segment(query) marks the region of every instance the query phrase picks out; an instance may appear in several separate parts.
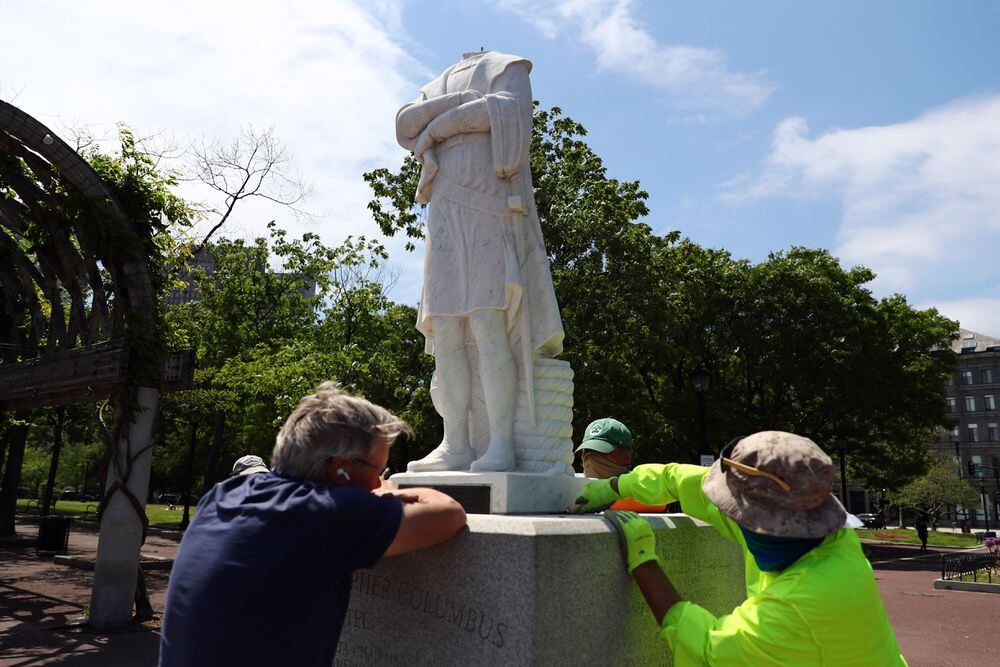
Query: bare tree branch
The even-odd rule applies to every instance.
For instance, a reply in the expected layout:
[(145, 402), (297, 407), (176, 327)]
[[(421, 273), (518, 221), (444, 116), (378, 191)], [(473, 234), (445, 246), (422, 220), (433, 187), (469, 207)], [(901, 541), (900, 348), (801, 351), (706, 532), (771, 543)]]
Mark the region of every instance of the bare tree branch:
[(244, 126), (237, 137), (227, 142), (202, 138), (194, 143), (189, 151), (193, 161), (185, 180), (200, 182), (222, 196), (222, 206), (207, 210), (218, 216), (211, 228), (194, 249), (195, 254), (201, 250), (215, 233), (227, 222), (239, 202), (245, 199), (256, 197), (287, 207), (298, 216), (312, 216), (308, 212), (298, 207), (299, 203), (311, 194), (311, 190), (298, 173), (292, 173), (290, 158), (285, 147), (275, 135), (273, 129), (259, 130), (251, 126)]

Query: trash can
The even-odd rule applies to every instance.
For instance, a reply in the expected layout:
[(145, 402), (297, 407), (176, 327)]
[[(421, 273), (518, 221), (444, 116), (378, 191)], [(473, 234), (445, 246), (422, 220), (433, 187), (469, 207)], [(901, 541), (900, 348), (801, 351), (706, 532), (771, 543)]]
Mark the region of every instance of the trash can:
[(49, 551), (59, 553), (67, 553), (69, 534), (73, 519), (69, 517), (47, 516), (40, 519), (39, 529), (36, 547), (37, 551)]

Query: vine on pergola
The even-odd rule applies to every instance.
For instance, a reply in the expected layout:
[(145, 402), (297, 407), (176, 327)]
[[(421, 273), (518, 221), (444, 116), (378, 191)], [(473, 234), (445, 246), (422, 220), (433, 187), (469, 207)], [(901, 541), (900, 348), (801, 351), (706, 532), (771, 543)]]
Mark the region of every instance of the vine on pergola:
[[(183, 201), (170, 193), (171, 178), (159, 175), (152, 160), (138, 151), (131, 133), (122, 129), (122, 155), (112, 158), (94, 153), (90, 163), (41, 123), (8, 103), (0, 101), (0, 320), (0, 407), (7, 399), (3, 373), (87, 346), (121, 347), (124, 374), (107, 399), (116, 409), (114, 425), (105, 429), (108, 440), (103, 462), (112, 464), (116, 480), (108, 487), (98, 512), (102, 512), (115, 492), (122, 491), (147, 526), (141, 503), (126, 488), (132, 464), (141, 452), (132, 452), (126, 437), (136, 409), (135, 391), (138, 386), (158, 386), (166, 353), (156, 291), (163, 286), (164, 264), (156, 239), (170, 221), (186, 221), (189, 215)], [(67, 392), (56, 377), (37, 386), (32, 408), (80, 399), (80, 393)], [(114, 442), (126, 443), (124, 456), (114, 456)]]

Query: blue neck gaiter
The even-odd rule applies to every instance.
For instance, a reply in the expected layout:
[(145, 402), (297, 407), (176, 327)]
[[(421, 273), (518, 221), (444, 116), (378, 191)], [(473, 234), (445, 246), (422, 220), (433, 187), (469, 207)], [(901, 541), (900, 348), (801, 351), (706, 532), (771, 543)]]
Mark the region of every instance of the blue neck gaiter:
[(776, 571), (781, 570), (791, 565), (809, 551), (820, 544), (824, 538), (798, 538), (778, 537), (752, 532), (740, 526), (748, 548), (761, 571)]

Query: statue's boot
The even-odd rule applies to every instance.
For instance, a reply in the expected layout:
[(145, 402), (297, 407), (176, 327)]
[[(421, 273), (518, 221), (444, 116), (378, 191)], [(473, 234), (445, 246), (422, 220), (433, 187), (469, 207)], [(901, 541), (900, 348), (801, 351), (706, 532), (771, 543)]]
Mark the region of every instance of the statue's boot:
[(474, 472), (499, 472), (513, 470), (516, 462), (512, 443), (506, 443), (498, 441), (492, 441), (488, 447), (486, 452), (482, 456), (471, 463), (470, 470)]
[(474, 456), (470, 448), (466, 447), (456, 451), (447, 442), (443, 442), (423, 459), (409, 462), (407, 466), (407, 472), (414, 472), (462, 471), (467, 470), (474, 459)]

